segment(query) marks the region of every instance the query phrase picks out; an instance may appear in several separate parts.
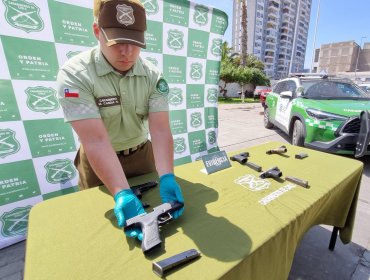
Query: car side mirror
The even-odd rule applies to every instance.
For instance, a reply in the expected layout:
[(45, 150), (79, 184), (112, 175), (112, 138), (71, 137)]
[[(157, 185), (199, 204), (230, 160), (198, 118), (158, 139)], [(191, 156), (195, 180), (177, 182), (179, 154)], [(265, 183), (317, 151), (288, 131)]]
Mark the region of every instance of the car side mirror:
[(284, 91), (280, 93), (280, 96), (283, 98), (292, 98), (293, 94), (292, 91)]

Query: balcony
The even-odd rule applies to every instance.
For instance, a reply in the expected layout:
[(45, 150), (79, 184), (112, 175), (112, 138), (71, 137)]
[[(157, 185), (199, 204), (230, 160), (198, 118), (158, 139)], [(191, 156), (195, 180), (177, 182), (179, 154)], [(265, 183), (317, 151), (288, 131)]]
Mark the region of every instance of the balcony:
[(265, 53), (265, 57), (274, 58), (275, 57), (275, 53), (272, 51), (266, 51)]

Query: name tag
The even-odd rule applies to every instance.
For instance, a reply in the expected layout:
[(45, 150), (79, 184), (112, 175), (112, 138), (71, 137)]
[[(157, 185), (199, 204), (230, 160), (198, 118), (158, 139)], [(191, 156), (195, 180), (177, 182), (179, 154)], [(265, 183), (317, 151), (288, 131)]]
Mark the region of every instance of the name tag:
[(106, 97), (102, 97), (96, 98), (96, 105), (99, 107), (108, 107), (122, 104), (119, 96), (104, 96)]
[(218, 152), (212, 153), (208, 155), (204, 155), (202, 158), (203, 162), (208, 174), (210, 174), (227, 168), (231, 167), (230, 161), (229, 160), (225, 151), (220, 151)]

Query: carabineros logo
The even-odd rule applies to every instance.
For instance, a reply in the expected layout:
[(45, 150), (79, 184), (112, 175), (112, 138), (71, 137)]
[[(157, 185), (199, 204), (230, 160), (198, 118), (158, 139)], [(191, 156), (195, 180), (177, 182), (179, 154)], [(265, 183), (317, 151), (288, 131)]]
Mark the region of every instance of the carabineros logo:
[(22, 0), (13, 1), (15, 0), (2, 0), (6, 8), (5, 13), (5, 18), (8, 23), (12, 26), (16, 28), (20, 29), (28, 33), (31, 32), (38, 32), (44, 29), (44, 23), (40, 15), (40, 8), (33, 3)]
[(56, 96), (56, 92), (57, 91), (52, 88), (47, 88), (42, 86), (39, 86), (35, 87), (30, 87), (25, 90), (25, 91), (27, 95), (27, 101), (26, 103), (30, 110), (37, 112), (42, 112), (46, 114), (52, 111), (54, 111), (58, 110), (60, 106)]
[(168, 36), (167, 43), (168, 47), (176, 51), (179, 50), (183, 49), (184, 45), (184, 33), (176, 29), (173, 30), (169, 30), (168, 32)]
[(10, 129), (0, 129), (0, 158), (4, 158), (9, 155), (17, 153), (20, 149), (20, 144), (16, 138), (15, 137), (16, 132)]
[(158, 92), (162, 94), (167, 94), (169, 93), (169, 89), (168, 84), (164, 78), (160, 78), (157, 83), (156, 87)]
[(146, 57), (146, 61), (147, 60), (153, 64), (153, 65), (158, 66), (158, 60), (156, 58), (150, 57)]
[(194, 22), (201, 26), (203, 26), (207, 24), (208, 22), (208, 11), (209, 11), (208, 7), (201, 5), (195, 5), (195, 12), (193, 18)]
[(46, 179), (48, 182), (53, 184), (60, 183), (64, 184), (65, 182), (69, 181), (75, 177), (76, 175), (76, 171), (75, 169), (72, 161), (68, 159), (58, 159), (51, 162), (49, 162), (44, 166), (46, 170)]
[(181, 88), (171, 88), (170, 91), (168, 100), (169, 102), (169, 104), (176, 106), (181, 104), (183, 103), (183, 99), (182, 90)]
[(221, 56), (222, 50), (221, 45), (222, 47), (222, 39), (221, 39), (215, 38), (217, 39), (213, 39), (212, 42), (211, 49), (211, 53), (215, 56)]
[(70, 52), (66, 53), (67, 58), (69, 59), (78, 54), (82, 52), (80, 51), (68, 51)]
[(191, 79), (195, 80), (199, 80), (203, 77), (202, 64), (197, 62), (191, 64), (190, 75)]
[(18, 207), (14, 209), (9, 212), (5, 212), (0, 216), (0, 220), (2, 223), (1, 232), (4, 237), (9, 237), (19, 235), (23, 235), (26, 233), (27, 229), (28, 220), (29, 212), (31, 208), (31, 206), (27, 206), (25, 207)]
[(208, 102), (213, 103), (217, 103), (218, 99), (218, 90), (214, 88), (209, 88), (207, 91), (207, 98)]
[(186, 147), (185, 138), (181, 137), (174, 139), (174, 151), (176, 154), (180, 154), (184, 152), (185, 150), (186, 152)]
[(191, 125), (193, 128), (197, 128), (201, 126), (202, 124), (202, 119), (201, 114), (200, 112), (196, 112), (191, 114), (191, 118), (190, 123), (191, 121)]
[(215, 131), (209, 131), (208, 134), (208, 142), (211, 146), (212, 145), (216, 143), (216, 135)]
[(142, 4), (144, 7), (147, 14), (150, 15), (157, 14), (159, 10), (158, 0), (141, 0)]

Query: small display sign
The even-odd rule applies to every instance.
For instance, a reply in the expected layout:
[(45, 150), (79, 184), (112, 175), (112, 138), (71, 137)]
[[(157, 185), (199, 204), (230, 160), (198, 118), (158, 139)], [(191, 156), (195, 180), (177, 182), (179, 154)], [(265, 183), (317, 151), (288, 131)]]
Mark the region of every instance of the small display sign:
[(231, 165), (225, 151), (221, 151), (213, 153), (206, 155), (205, 154), (202, 158), (204, 165), (208, 174), (214, 173), (221, 170), (231, 167)]

